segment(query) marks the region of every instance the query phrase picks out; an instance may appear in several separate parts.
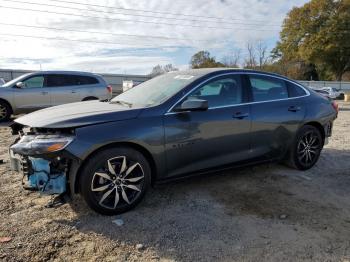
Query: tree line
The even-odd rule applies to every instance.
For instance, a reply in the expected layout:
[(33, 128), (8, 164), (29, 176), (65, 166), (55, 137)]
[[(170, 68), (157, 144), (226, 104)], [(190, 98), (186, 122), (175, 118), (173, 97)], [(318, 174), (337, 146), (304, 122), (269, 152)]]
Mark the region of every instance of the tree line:
[[(281, 74), (294, 79), (303, 80), (350, 80), (350, 0), (312, 0), (301, 7), (295, 7), (289, 12), (284, 20), (279, 40), (276, 45), (272, 50), (268, 50), (268, 46), (262, 41), (248, 42), (244, 49), (234, 49), (231, 53), (226, 55), (219, 61), (206, 50), (200, 51), (193, 55), (190, 61), (190, 68), (235, 67), (260, 70)], [(177, 70), (173, 65), (170, 64), (163, 67), (159, 65), (152, 70), (152, 76), (162, 73)]]

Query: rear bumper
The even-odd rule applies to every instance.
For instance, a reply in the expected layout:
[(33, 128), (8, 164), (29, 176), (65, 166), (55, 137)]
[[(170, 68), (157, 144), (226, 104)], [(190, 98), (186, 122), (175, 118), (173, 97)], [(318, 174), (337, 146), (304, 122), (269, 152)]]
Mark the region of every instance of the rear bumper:
[(332, 135), (333, 131), (333, 121), (332, 121), (328, 123), (324, 126), (323, 125), (325, 137), (324, 141), (324, 145), (327, 145), (329, 143), (329, 139)]
[(326, 138), (330, 137), (332, 136), (333, 126), (333, 121), (328, 123), (324, 126), (325, 139)]

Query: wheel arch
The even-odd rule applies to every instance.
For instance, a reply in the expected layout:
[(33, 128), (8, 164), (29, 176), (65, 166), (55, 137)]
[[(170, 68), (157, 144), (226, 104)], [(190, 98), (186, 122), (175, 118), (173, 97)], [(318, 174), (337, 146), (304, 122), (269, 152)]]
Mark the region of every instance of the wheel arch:
[(312, 126), (318, 129), (320, 132), (322, 136), (323, 142), (324, 142), (326, 137), (324, 128), (323, 128), (322, 124), (319, 124), (321, 123), (314, 121), (310, 121), (312, 122), (308, 122), (303, 125), (303, 126), (307, 126), (306, 125)]
[(89, 96), (84, 98), (83, 97), (82, 101), (89, 101), (93, 100), (97, 100), (100, 99), (94, 96)]
[(153, 185), (156, 180), (157, 176), (157, 168), (156, 163), (151, 153), (144, 147), (136, 143), (132, 142), (114, 142), (116, 143), (111, 143), (98, 148), (89, 154), (80, 164), (77, 170), (73, 175), (72, 180), (71, 182), (74, 183), (74, 193), (79, 193), (79, 185), (81, 174), (82, 167), (93, 157), (100, 152), (107, 149), (119, 147), (128, 147), (138, 151), (145, 157), (149, 164), (151, 169), (151, 182)]

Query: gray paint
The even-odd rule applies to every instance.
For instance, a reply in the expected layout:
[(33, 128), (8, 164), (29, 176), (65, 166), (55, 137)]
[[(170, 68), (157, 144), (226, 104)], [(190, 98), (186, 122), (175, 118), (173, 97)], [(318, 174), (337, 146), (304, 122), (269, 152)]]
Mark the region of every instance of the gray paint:
[[(336, 113), (329, 100), (308, 89), (306, 95), (298, 98), (289, 98), (272, 101), (252, 102), (248, 96), (244, 99), (243, 104), (213, 108), (204, 111), (184, 112), (174, 112), (170, 110), (182, 101), (183, 95), (198, 87), (207, 80), (218, 76), (230, 74), (241, 74), (243, 79), (245, 74), (263, 74), (254, 71), (218, 69), (196, 71), (201, 77), (186, 87), (167, 101), (156, 107), (130, 109), (125, 107), (96, 102), (87, 103), (85, 108), (82, 104), (72, 104), (67, 108), (57, 107), (41, 111), (16, 120), (17, 123), (34, 127), (49, 128), (74, 128), (76, 138), (65, 150), (70, 156), (74, 156), (76, 165), (73, 169), (78, 171), (70, 173), (70, 180), (74, 182), (79, 171), (79, 165), (83, 165), (90, 155), (100, 148), (118, 143), (124, 143), (141, 148), (150, 154), (155, 164), (155, 175), (159, 181), (197, 172), (202, 172), (220, 167), (280, 159), (284, 157), (294, 138), (299, 128), (305, 124), (312, 122), (324, 128), (336, 118)], [(291, 80), (272, 74), (262, 73), (266, 75), (278, 78), (299, 85)], [(251, 88), (245, 81), (244, 87), (249, 94)], [(296, 112), (290, 111), (290, 107), (299, 108)], [(237, 113), (244, 114), (242, 118), (236, 117)]]

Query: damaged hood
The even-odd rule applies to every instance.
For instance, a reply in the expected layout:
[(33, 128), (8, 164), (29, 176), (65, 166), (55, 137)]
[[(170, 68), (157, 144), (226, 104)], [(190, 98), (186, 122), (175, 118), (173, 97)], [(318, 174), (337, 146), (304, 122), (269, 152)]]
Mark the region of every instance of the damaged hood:
[(108, 102), (92, 101), (85, 102), (81, 102), (61, 105), (52, 107), (34, 112), (35, 113), (28, 114), (15, 120), (15, 122), (25, 126), (40, 128), (69, 128), (89, 125), (130, 119), (137, 117), (142, 109), (134, 109), (118, 104), (112, 104)]

